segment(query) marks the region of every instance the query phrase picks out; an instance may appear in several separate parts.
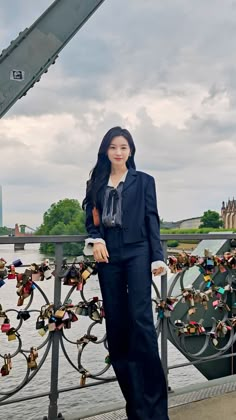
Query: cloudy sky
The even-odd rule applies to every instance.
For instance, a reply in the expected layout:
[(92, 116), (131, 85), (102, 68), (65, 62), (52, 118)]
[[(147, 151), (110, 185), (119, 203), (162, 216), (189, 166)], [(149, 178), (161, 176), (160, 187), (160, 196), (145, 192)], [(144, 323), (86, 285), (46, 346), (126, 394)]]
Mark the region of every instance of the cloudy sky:
[[(138, 169), (152, 174), (156, 180), (160, 216), (168, 221), (200, 216), (208, 209), (220, 211), (222, 201), (236, 196), (235, 178), (236, 144), (236, 0), (106, 0), (103, 4), (63, 50), (56, 62), (27, 95), (16, 103), (0, 121), (1, 167), (1, 183), (3, 190), (3, 225), (12, 226), (16, 221), (33, 227), (41, 225), (43, 214), (54, 202), (67, 197), (82, 200), (88, 175), (95, 162), (98, 148), (104, 133), (113, 125), (122, 125), (130, 130), (135, 140), (137, 149), (136, 162)], [(20, 31), (31, 24), (52, 2), (48, 0), (12, 0), (0, 2), (0, 50), (7, 47)]]

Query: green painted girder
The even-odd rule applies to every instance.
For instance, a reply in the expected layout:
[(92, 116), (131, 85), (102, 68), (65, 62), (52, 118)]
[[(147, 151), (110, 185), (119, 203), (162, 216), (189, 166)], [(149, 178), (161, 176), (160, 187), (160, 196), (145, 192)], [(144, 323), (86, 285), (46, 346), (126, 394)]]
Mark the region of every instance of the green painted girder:
[(13, 41), (7, 49), (3, 50), (0, 56), (0, 118), (12, 107), (17, 100), (27, 93), (30, 88), (34, 86), (35, 82), (39, 81), (42, 74), (47, 71), (51, 64), (54, 64), (57, 57), (60, 52), (97, 9), (105, 0), (56, 0), (52, 4), (30, 27), (21, 32), (17, 38)]

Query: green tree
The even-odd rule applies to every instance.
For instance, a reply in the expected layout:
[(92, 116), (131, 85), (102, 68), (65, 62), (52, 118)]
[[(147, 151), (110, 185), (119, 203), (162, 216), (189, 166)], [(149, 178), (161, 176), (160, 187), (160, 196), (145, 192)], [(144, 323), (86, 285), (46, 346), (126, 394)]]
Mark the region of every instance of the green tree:
[(201, 223), (200, 228), (217, 228), (222, 227), (223, 223), (218, 212), (210, 210), (207, 211), (206, 210), (201, 218)]
[[(79, 201), (74, 199), (65, 199), (61, 200), (57, 203), (52, 204), (50, 208), (44, 213), (42, 225), (37, 229), (36, 234), (39, 235), (76, 235), (85, 233), (85, 214), (81, 207)], [(83, 244), (73, 243), (68, 243), (63, 246), (65, 256), (66, 255), (80, 255), (82, 252)], [(55, 248), (54, 244), (40, 244), (40, 252), (47, 254), (54, 253)]]
[(0, 235), (9, 235), (11, 233), (11, 229), (6, 227), (0, 227)]

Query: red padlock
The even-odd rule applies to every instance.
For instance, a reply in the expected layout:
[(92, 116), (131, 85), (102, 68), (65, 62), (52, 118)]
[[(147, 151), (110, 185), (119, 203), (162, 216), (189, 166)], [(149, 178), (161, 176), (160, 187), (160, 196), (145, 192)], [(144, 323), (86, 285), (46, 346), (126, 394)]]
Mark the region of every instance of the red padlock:
[(11, 265), (10, 268), (8, 275), (8, 279), (15, 279), (16, 277), (15, 266), (13, 265)]
[(11, 327), (10, 326), (10, 320), (6, 317), (3, 324), (1, 326), (1, 331), (6, 333), (7, 332), (9, 331)]
[(83, 289), (83, 281), (79, 281), (77, 284), (77, 290), (82, 291)]

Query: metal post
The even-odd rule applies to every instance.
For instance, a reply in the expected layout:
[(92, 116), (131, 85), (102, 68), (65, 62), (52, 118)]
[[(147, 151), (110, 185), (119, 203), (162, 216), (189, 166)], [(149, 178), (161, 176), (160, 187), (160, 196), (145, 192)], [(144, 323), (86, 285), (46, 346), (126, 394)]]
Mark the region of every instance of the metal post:
[[(161, 359), (163, 367), (164, 372), (166, 377), (166, 380), (168, 380), (168, 360), (167, 333), (167, 318), (164, 316), (162, 320), (161, 339)], [(167, 275), (163, 275), (162, 277), (161, 275), (161, 298), (166, 301), (167, 293)], [(167, 241), (162, 241), (162, 245), (164, 256), (165, 263), (167, 260)]]
[[(51, 373), (50, 394), (49, 398), (50, 402), (48, 409), (48, 420), (56, 420), (58, 417), (58, 407), (57, 403), (59, 394), (58, 393), (58, 382), (59, 360), (59, 344), (61, 331), (55, 331), (52, 333), (52, 342), (51, 365)], [(55, 273), (54, 294), (54, 304), (56, 309), (60, 305), (61, 299), (61, 280), (59, 277), (59, 273), (62, 265), (63, 259), (63, 244), (57, 242), (55, 246), (56, 247), (55, 251), (56, 265)]]

